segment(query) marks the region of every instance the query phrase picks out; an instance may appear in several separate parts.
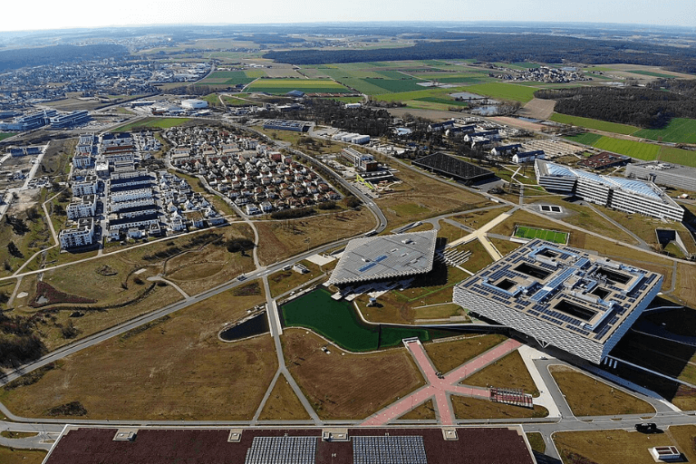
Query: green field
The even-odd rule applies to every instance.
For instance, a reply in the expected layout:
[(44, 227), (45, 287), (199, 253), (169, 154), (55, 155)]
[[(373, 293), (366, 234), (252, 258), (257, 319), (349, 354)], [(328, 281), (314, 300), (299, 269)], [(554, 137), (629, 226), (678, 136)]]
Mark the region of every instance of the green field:
[(359, 320), (351, 303), (344, 301), (336, 301), (331, 298), (331, 293), (324, 289), (319, 289), (286, 304), (281, 307), (282, 316), (284, 320), (284, 325), (290, 327), (303, 327), (311, 329), (345, 349), (353, 352), (369, 351), (401, 345), (401, 339), (418, 336), (423, 341), (452, 334), (442, 331), (403, 328), (380, 325), (368, 325)]
[(633, 126), (609, 122), (594, 119), (572, 116), (559, 113), (553, 113), (550, 120), (561, 123), (592, 129), (628, 135), (633, 134), (641, 129), (640, 128)]
[(245, 70), (244, 73), (248, 78), (258, 78), (267, 76), (267, 74), (264, 70), (258, 69), (254, 69), (252, 70)]
[(550, 230), (524, 226), (517, 226), (514, 233), (514, 236), (531, 240), (537, 238), (559, 244), (566, 244), (568, 239), (569, 234), (567, 233)]
[(453, 99), (449, 99), (437, 97), (423, 97), (421, 98), (417, 98), (416, 101), (423, 101), (427, 102), (438, 103), (452, 106), (456, 106), (467, 107), (469, 103), (462, 101), (458, 101)]
[(665, 128), (659, 129), (647, 129), (636, 132), (634, 136), (657, 141), (680, 143), (692, 143), (696, 144), (696, 119), (677, 118), (673, 118)]
[(0, 133), (0, 141), (13, 136), (13, 135), (17, 135), (13, 133)]
[(621, 154), (643, 160), (656, 160), (660, 151), (660, 146), (651, 144), (626, 140), (617, 139), (609, 137), (603, 137), (593, 144), (594, 147), (608, 151)]
[(659, 159), (666, 162), (684, 165), (685, 166), (696, 167), (696, 151), (685, 150), (676, 148), (662, 147), (660, 152)]
[(245, 71), (216, 71), (198, 83), (202, 85), (228, 85), (233, 86), (241, 84), (245, 85), (252, 82), (256, 79), (248, 76)]
[(137, 128), (166, 129), (180, 125), (190, 121), (190, 118), (146, 118), (146, 119), (139, 121), (117, 128), (112, 132), (127, 132)]
[(637, 74), (641, 75), (670, 79), (675, 79), (678, 77), (677, 76), (666, 74), (648, 71), (636, 70), (630, 70), (629, 72), (633, 74)]
[(531, 101), (534, 97), (535, 88), (513, 84), (499, 83), (487, 83), (485, 84), (478, 84), (466, 87), (465, 91), (497, 99), (517, 101), (524, 103)]
[(586, 145), (592, 145), (603, 137), (599, 134), (587, 133), (582, 134), (573, 136), (568, 136), (564, 138), (579, 143)]
[(246, 90), (250, 92), (264, 92), (272, 94), (284, 94), (294, 90), (298, 90), (307, 93), (351, 93), (351, 91), (335, 81), (326, 79), (259, 79), (252, 83)]
[(426, 82), (403, 76), (406, 78), (397, 80), (387, 79), (374, 79), (368, 78), (364, 79), (365, 82), (383, 89), (391, 93), (396, 93), (413, 91), (417, 91), (426, 87), (417, 84), (420, 82)]

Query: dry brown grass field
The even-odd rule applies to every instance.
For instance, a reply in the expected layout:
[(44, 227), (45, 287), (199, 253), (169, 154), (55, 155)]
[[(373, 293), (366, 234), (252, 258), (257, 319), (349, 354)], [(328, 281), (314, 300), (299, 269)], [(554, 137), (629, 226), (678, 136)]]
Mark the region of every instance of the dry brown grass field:
[(534, 382), (525, 365), (519, 353), (516, 351), (502, 358), (490, 365), (468, 377), (460, 383), (472, 386), (507, 388), (519, 388), (524, 389), (525, 393), (531, 394), (536, 397), (539, 393)]
[(234, 296), (234, 290), (217, 295), (164, 318), (82, 351), (63, 360), (32, 384), (15, 388), (7, 386), (0, 391), (0, 400), (18, 415), (30, 417), (45, 417), (51, 408), (77, 401), (87, 410), (84, 419), (248, 420), (253, 416), (277, 369), (277, 360), (272, 339), (269, 335), (262, 335), (249, 340), (231, 343), (222, 342), (217, 335), (226, 323), (236, 321), (247, 315), (247, 309), (264, 302), (263, 292), (255, 281), (246, 285), (256, 286), (258, 294), (244, 297)]
[(286, 271), (282, 270), (269, 275), (268, 279), (271, 295), (274, 297), (278, 296), (306, 283), (319, 276), (323, 273), (319, 266), (306, 260), (299, 262), (311, 271), (305, 274), (301, 274), (291, 269)]
[(563, 393), (571, 409), (576, 416), (614, 415), (627, 414), (651, 414), (655, 412), (654, 408), (649, 404), (631, 395), (625, 393), (569, 367), (556, 365), (549, 368), (559, 387)]
[(501, 419), (524, 418), (539, 418), (548, 416), (548, 411), (541, 406), (535, 405), (533, 409), (499, 403), (495, 403), (487, 400), (453, 395), (451, 400), (455, 415), (457, 419)]
[(47, 453), (45, 451), (25, 450), (4, 447), (0, 447), (0, 461), (4, 464), (41, 464), (45, 458)]
[(408, 412), (398, 419), (411, 420), (432, 420), (436, 419), (436, 414), (434, 409), (434, 405), (432, 400), (427, 400), (427, 401)]
[(564, 463), (592, 462), (598, 464), (654, 464), (655, 462), (648, 450), (656, 446), (670, 446), (676, 444), (668, 434), (655, 434), (647, 435), (634, 431), (617, 430), (613, 431), (567, 432), (558, 432), (552, 436)]
[(257, 222), (256, 226), (260, 236), (259, 260), (265, 265), (277, 262), (309, 249), (347, 237), (351, 237), (370, 230), (375, 224), (375, 219), (366, 207), (358, 211), (346, 211), (334, 214), (283, 221)]
[(311, 418), (296, 395), (285, 377), (281, 375), (278, 379), (259, 417), (259, 420), (310, 420)]
[(426, 383), (405, 348), (396, 348), (383, 351), (364, 354), (355, 354), (344, 351), (333, 345), (329, 347), (331, 354), (326, 354), (320, 349), (327, 344), (322, 338), (304, 329), (290, 329), (284, 331), (282, 339), (286, 361), (290, 371), (317, 412), (322, 419), (362, 419), (367, 417), (418, 388)]
[(425, 344), (424, 347), (433, 364), (439, 372), (446, 373), (481, 354), (506, 340), (506, 337), (496, 334), (491, 335), (473, 335), (463, 338), (451, 341), (447, 341)]

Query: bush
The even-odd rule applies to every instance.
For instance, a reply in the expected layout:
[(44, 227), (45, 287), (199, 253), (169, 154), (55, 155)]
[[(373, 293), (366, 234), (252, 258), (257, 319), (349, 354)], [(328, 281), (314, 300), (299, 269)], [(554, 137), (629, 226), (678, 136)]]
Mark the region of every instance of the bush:
[(290, 209), (273, 212), (271, 215), (271, 219), (291, 219), (304, 217), (309, 216), (316, 213), (313, 207), (302, 208)]
[(83, 416), (87, 414), (87, 411), (82, 404), (78, 401), (73, 402), (51, 408), (48, 412), (48, 416)]
[(355, 208), (361, 205), (362, 203), (357, 197), (350, 195), (352, 196), (347, 197), (346, 200), (346, 206), (347, 206), (351, 208)]
[(317, 208), (321, 210), (329, 210), (336, 209), (337, 206), (335, 201), (324, 201), (326, 202), (322, 202), (317, 205)]
[(245, 238), (235, 238), (230, 240), (226, 244), (226, 248), (230, 253), (243, 252), (251, 250), (256, 246), (253, 241), (249, 239)]

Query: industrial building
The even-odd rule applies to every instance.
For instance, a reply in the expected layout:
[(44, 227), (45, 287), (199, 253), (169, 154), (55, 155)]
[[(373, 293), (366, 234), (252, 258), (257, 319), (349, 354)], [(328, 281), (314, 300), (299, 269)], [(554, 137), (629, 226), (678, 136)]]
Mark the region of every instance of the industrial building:
[(368, 172), (375, 171), (379, 169), (379, 164), (372, 155), (368, 154), (361, 153), (351, 148), (346, 148), (342, 150), (341, 155), (352, 164), (353, 164), (356, 169), (361, 171)]
[(204, 109), (208, 107), (208, 102), (203, 100), (195, 99), (189, 99), (181, 101), (181, 107), (189, 110)]
[(582, 170), (568, 167), (538, 159), (535, 163), (535, 171), (539, 184), (549, 190), (565, 193), (570, 193), (586, 201), (630, 213), (638, 213), (653, 217), (681, 222), (684, 214), (684, 209), (651, 182), (599, 175)]
[(328, 283), (332, 285), (340, 285), (361, 283), (369, 281), (406, 278), (430, 272), (433, 268), (437, 235), (437, 230), (355, 239), (349, 242), (330, 278)]
[(137, 463), (160, 464), (182, 463), (193, 464), (371, 464), (453, 464), (457, 463), (478, 464), (532, 464), (536, 462), (531, 447), (521, 426), (422, 428), (404, 427), (374, 428), (304, 428), (275, 429), (258, 427), (245, 429), (239, 428), (118, 428), (83, 427), (67, 425), (45, 459), (43, 464), (97, 464), (107, 462), (111, 464), (128, 464)]
[(89, 120), (90, 118), (88, 111), (82, 110), (66, 114), (55, 116), (50, 118), (50, 122), (51, 128), (58, 129), (66, 128), (78, 125), (83, 124)]
[(687, 167), (658, 161), (648, 161), (628, 164), (625, 173), (625, 177), (640, 179), (652, 182), (656, 184), (683, 190), (696, 191), (696, 168)]
[(450, 177), (468, 184), (495, 177), (493, 172), (462, 160), (442, 153), (437, 153), (414, 160), (412, 164), (427, 170)]
[(663, 279), (662, 275), (573, 249), (536, 239), (519, 248), (456, 286), (453, 293), (454, 302), (480, 316), (494, 321), (536, 340), (543, 346), (551, 345), (593, 363), (600, 364), (660, 291)]
[(291, 131), (298, 132), (308, 132), (312, 124), (306, 122), (300, 121), (276, 120), (265, 120), (263, 127), (264, 129), (279, 130)]
[(26, 131), (36, 129), (50, 124), (50, 119), (57, 115), (57, 111), (52, 109), (50, 110), (46, 110), (28, 115), (15, 118), (12, 123), (0, 123), (0, 131)]

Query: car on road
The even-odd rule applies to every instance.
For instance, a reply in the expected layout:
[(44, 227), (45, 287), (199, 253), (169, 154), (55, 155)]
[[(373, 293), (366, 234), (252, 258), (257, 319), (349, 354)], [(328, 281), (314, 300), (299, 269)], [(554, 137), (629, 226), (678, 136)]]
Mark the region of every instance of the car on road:
[(237, 277), (238, 282), (239, 281), (243, 281), (246, 280), (247, 277), (245, 275), (241, 275)]
[(659, 428), (658, 430), (656, 423), (638, 423), (640, 424), (635, 424), (635, 429), (639, 432), (648, 434), (651, 433), (655, 433), (659, 432)]

